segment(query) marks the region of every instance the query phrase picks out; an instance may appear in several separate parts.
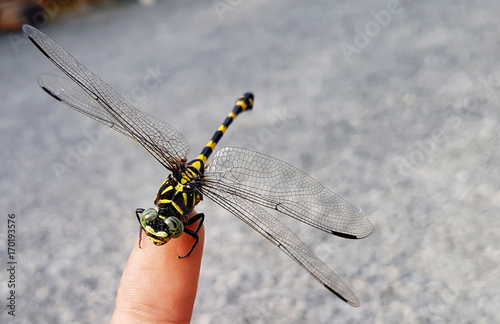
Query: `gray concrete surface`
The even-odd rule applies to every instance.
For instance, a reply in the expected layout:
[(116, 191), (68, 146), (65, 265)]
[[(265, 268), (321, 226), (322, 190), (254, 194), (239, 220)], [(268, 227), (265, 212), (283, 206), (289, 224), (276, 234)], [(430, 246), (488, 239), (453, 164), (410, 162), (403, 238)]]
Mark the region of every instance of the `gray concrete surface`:
[[(251, 90), (256, 96), (254, 112), (240, 116), (220, 144), (259, 150), (296, 165), (363, 210), (376, 227), (374, 233), (364, 240), (352, 241), (333, 237), (292, 221), (284, 220), (308, 245), (350, 285), (362, 303), (359, 309), (349, 307), (333, 296), (271, 244), (215, 204), (204, 202), (197, 209), (207, 214), (205, 250), (193, 323), (500, 323), (499, 153), (500, 3), (493, 1), (367, 1), (226, 1), (225, 12), (215, 10), (223, 1), (160, 2), (148, 8), (132, 4), (96, 11), (46, 26), (43, 31), (58, 41), (80, 61), (143, 110), (166, 121), (182, 132), (191, 144), (191, 158), (198, 153), (241, 93)], [(110, 321), (120, 277), (137, 233), (134, 208), (152, 206), (154, 195), (167, 173), (156, 161), (130, 140), (101, 128), (47, 96), (37, 85), (37, 76), (43, 73), (60, 74), (29, 42), (14, 34), (0, 36), (0, 171), (1, 241), (2, 269), (6, 267), (7, 214), (17, 215), (17, 316), (13, 320), (2, 305), (0, 323), (94, 323)], [(161, 71), (157, 86), (145, 91), (141, 81), (154, 69)], [(7, 272), (2, 270), (0, 288), (3, 306), (7, 297)]]

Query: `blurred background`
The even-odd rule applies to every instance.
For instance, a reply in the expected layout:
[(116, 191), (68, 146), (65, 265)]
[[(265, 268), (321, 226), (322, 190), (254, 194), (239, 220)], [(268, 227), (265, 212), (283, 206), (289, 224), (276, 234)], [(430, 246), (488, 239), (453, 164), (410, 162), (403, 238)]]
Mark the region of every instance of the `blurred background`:
[[(21, 30), (22, 24), (29, 24), (39, 26), (48, 24), (61, 19), (70, 19), (78, 15), (83, 15), (92, 10), (109, 7), (129, 2), (131, 3), (136, 1), (117, 0), (25, 0), (0, 0), (0, 31), (4, 32)], [(137, 2), (141, 4), (153, 4), (155, 1), (142, 0)]]
[[(7, 215), (16, 214), (16, 318), (9, 316), (5, 305), (0, 312), (0, 323), (83, 323), (110, 322), (120, 278), (138, 231), (135, 208), (152, 206), (155, 194), (168, 172), (138, 145), (58, 103), (39, 88), (37, 78), (44, 73), (62, 75), (19, 31), (22, 23), (30, 22), (61, 44), (80, 61), (140, 109), (170, 123), (191, 142), (191, 158), (195, 157), (222, 121), (239, 95), (249, 90), (255, 94), (254, 110), (239, 117), (219, 145), (238, 146), (269, 154), (297, 166), (364, 211), (376, 229), (367, 239), (353, 241), (335, 237), (281, 217), (354, 291), (362, 305), (355, 309), (341, 302), (271, 244), (217, 205), (205, 200), (196, 209), (206, 214), (206, 244), (192, 323), (500, 323), (500, 222), (499, 125), (500, 56), (500, 4), (496, 1), (450, 1), (428, 2), (403, 0), (347, 1), (178, 1), (25, 1), (0, 1), (0, 187), (2, 268), (7, 268)], [(1, 271), (0, 291), (4, 305), (8, 296), (8, 271)], [(157, 83), (144, 85), (152, 76)]]

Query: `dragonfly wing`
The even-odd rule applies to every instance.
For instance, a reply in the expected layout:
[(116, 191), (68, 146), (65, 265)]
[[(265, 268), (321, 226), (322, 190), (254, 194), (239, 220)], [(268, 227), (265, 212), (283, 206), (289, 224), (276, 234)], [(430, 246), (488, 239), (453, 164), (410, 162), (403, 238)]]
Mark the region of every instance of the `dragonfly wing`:
[(323, 262), (308, 248), (306, 244), (297, 237), (292, 231), (273, 216), (257, 205), (241, 197), (226, 193), (217, 191), (213, 191), (205, 188), (204, 194), (248, 225), (267, 239), (289, 256), (325, 287), (340, 298), (352, 306), (358, 307), (359, 303), (358, 299), (346, 284)]
[(206, 179), (203, 185), (214, 192), (222, 192), (243, 198), (261, 206), (276, 210), (311, 226), (342, 237), (351, 238), (362, 238), (368, 236), (373, 230), (373, 226), (361, 211), (342, 198), (326, 188), (318, 182), (303, 172), (287, 163), (264, 154), (240, 148), (227, 147), (218, 151), (208, 166), (206, 172)]
[[(113, 129), (119, 133), (134, 140), (135, 139), (124, 127), (103, 109), (100, 104), (93, 99), (83, 90), (72, 81), (68, 79), (61, 77), (49, 75), (41, 75), (39, 79), (39, 83), (43, 90), (59, 101), (79, 112)], [(144, 113), (151, 123), (164, 134), (168, 134), (171, 126), (149, 114)], [(143, 145), (146, 146), (148, 151), (163, 164), (160, 156), (156, 156), (156, 151), (154, 146), (149, 142), (144, 142)]]
[[(28, 37), (43, 54), (96, 102), (111, 118), (106, 118), (115, 124), (119, 124), (133, 139), (139, 143), (164, 165), (169, 168), (178, 163), (179, 158), (185, 158), (189, 150), (189, 144), (181, 134), (171, 126), (163, 122), (159, 124), (136, 108), (118, 93), (70, 55), (66, 50), (45, 34), (33, 27), (24, 24), (23, 29)], [(62, 83), (51, 78), (53, 89), (59, 91), (59, 96), (67, 88), (74, 92), (74, 87), (68, 88), (68, 83)], [(100, 113), (96, 113), (97, 105), (93, 105), (92, 111), (94, 116), (104, 116)], [(70, 93), (67, 97), (75, 99), (74, 93)], [(76, 106), (68, 102), (64, 102), (71, 107)], [(81, 91), (76, 99), (81, 99)]]

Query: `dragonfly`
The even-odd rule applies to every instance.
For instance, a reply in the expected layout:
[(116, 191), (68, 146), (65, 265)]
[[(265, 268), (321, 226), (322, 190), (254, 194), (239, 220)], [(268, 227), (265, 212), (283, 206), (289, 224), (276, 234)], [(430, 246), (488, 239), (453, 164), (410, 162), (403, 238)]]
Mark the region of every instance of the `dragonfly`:
[[(332, 293), (351, 306), (359, 307), (359, 300), (346, 284), (297, 236), (275, 216), (268, 212), (273, 210), (328, 233), (348, 239), (359, 239), (368, 236), (373, 230), (373, 226), (362, 211), (331, 191), (302, 171), (285, 162), (265, 154), (241, 148), (227, 147), (218, 150), (209, 162), (209, 158), (227, 129), (238, 115), (253, 108), (254, 95), (248, 92), (237, 99), (233, 108), (211, 139), (196, 158), (188, 162), (189, 144), (182, 134), (167, 123), (139, 110), (79, 62), (61, 46), (47, 35), (32, 26), (24, 25), (22, 30), (35, 46), (57, 67), (65, 74), (68, 78), (42, 74), (39, 78), (39, 84), (49, 95), (73, 109), (107, 126), (138, 143), (170, 172), (161, 186), (154, 201), (156, 208), (137, 208), (136, 216), (145, 235), (156, 245), (161, 245), (184, 234), (191, 236), (195, 241), (188, 254), (178, 257), (188, 257), (198, 243), (198, 232), (206, 216), (202, 213), (193, 213), (195, 206), (206, 196), (263, 236), (297, 263)], [(185, 227), (197, 223), (195, 231)]]

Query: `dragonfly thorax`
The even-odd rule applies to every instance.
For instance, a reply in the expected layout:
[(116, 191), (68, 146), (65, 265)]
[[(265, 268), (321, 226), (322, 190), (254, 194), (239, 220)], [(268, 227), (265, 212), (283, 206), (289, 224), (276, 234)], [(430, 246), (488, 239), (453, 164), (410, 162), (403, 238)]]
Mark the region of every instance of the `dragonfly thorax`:
[(188, 166), (181, 176), (177, 177), (171, 172), (169, 176), (162, 184), (158, 192), (154, 202), (158, 207), (158, 214), (164, 217), (175, 216), (184, 222), (188, 219), (194, 208), (202, 199), (202, 196), (195, 181), (198, 180), (203, 176)]
[(171, 172), (160, 188), (154, 202), (158, 207), (158, 211), (152, 208), (144, 211), (137, 215), (142, 227), (149, 238), (154, 244), (159, 245), (165, 244), (172, 238), (179, 237), (184, 231), (184, 223), (188, 224), (189, 217), (193, 211), (195, 206), (202, 200), (202, 196), (199, 190), (199, 180), (203, 178), (203, 162), (195, 160), (187, 164), (185, 163), (179, 164), (177, 168)]

